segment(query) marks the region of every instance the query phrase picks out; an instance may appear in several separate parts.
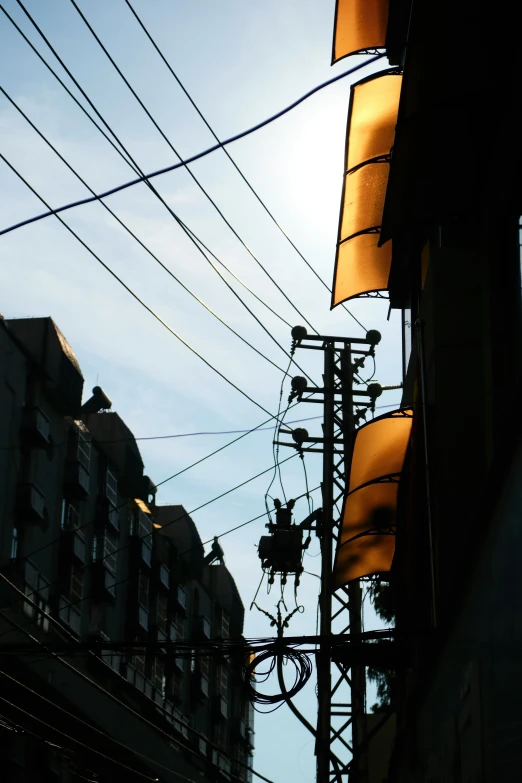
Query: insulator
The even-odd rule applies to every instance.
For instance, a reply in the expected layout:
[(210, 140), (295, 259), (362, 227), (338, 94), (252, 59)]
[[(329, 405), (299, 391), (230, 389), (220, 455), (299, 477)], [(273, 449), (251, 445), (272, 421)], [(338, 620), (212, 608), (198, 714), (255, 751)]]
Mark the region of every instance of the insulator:
[(308, 440), (309, 434), (307, 430), (303, 428), (297, 428), (292, 431), (292, 437), (294, 441), (299, 448), (303, 447), (304, 442)]
[(368, 385), (367, 390), (372, 399), (374, 400), (379, 397), (382, 393), (382, 387), (379, 383), (375, 382)]
[(369, 330), (366, 335), (366, 340), (373, 346), (374, 346), (380, 343), (381, 339), (381, 333), (377, 330)]

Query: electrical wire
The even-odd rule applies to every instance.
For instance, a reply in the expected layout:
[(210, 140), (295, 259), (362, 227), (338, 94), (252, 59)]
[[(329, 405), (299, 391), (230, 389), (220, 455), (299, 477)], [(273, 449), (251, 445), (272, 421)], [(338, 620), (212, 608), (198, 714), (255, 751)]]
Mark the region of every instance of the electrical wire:
[(156, 783), (159, 779), (153, 778), (123, 763), (118, 761), (98, 750), (69, 735), (43, 720), (25, 710), (17, 704), (11, 702), (0, 694), (0, 700), (27, 716), (74, 743), (111, 762), (142, 778)]
[[(174, 79), (189, 101), (196, 112), (203, 122), (241, 178), (269, 217), (298, 255), (327, 290), (331, 293), (331, 289), (299, 249), (282, 227), (238, 165), (226, 148), (222, 146), (220, 139), (179, 78), (147, 28), (129, 0), (124, 0), (141, 28)], [(343, 303), (342, 305), (346, 312), (366, 331), (365, 327)]]
[[(156, 189), (147, 180), (147, 185), (153, 193), (160, 201), (199, 251), (231, 292), (265, 332), (272, 341), (288, 356), (289, 354), (238, 294), (215, 265), (210, 260), (206, 254), (205, 250), (215, 257), (209, 249), (178, 217)], [(74, 0), (69, 0), (104, 53), (141, 107), (160, 134), (181, 162), (181, 157), (143, 102), (139, 97), (98, 36), (77, 4)], [(225, 223), (249, 254), (298, 314), (312, 329), (316, 331), (310, 322), (286, 294), (233, 227), (191, 170), (186, 165), (186, 170)], [(122, 143), (98, 111), (98, 115), (110, 132), (139, 170), (143, 174), (136, 161)], [(17, 0), (18, 3), (41, 34), (41, 31), (25, 9), (21, 0)], [(75, 79), (74, 82), (86, 98), (88, 97)], [(296, 366), (303, 372), (302, 368), (295, 362)], [(73, 78), (71, 73), (67, 68), (67, 73)], [(61, 65), (65, 67), (64, 63), (60, 59)], [(90, 101), (91, 105), (94, 109), (94, 104)]]
[[(137, 174), (141, 174), (139, 167), (135, 166), (132, 160), (127, 158), (120, 149), (93, 118), (60, 77), (47, 62), (21, 29), (7, 12), (4, 7), (0, 5), (0, 9), (49, 71), (82, 111), (85, 115), (111, 145), (116, 152), (120, 155), (126, 164), (130, 166)], [(259, 296), (220, 259), (214, 256), (215, 260), (247, 291), (268, 310), (291, 329), (291, 324), (272, 308)], [(92, 198), (84, 200), (86, 204), (96, 201), (102, 202), (103, 195), (96, 194)], [(39, 217), (45, 217), (63, 211), (62, 209), (56, 209)], [(148, 178), (145, 176), (140, 178), (139, 182), (145, 182)], [(23, 225), (34, 222), (32, 219), (28, 221), (24, 221)], [(0, 232), (1, 235), (13, 229), (8, 229)], [(59, 61), (61, 60), (51, 47), (51, 49)], [(48, 44), (50, 46), (49, 42), (44, 38)], [(85, 94), (83, 95), (89, 100)], [(65, 67), (62, 62), (62, 67)], [(82, 89), (77, 85), (80, 90)]]
[[(149, 181), (145, 180), (147, 185), (152, 193), (163, 205), (170, 215), (182, 229), (186, 235), (235, 297), (256, 321), (275, 344), (287, 355), (289, 355), (270, 331), (265, 326), (234, 289), (219, 270), (210, 260), (204, 251), (211, 252), (204, 244), (180, 219), (157, 190)], [(136, 161), (97, 109), (92, 101), (60, 57), (45, 35), (20, 0), (16, 1), (69, 76), (93, 109), (101, 121), (132, 162), (134, 170), (139, 171), (143, 177), (143, 172)], [(111, 58), (77, 6), (74, 6), (89, 28), (99, 44), (112, 62)], [(40, 197), (36, 194), (49, 209), (49, 205)]]
[[(189, 512), (184, 512), (174, 519), (164, 524), (161, 529), (166, 528), (206, 507), (248, 484), (273, 469), (270, 467), (237, 485), (193, 509)], [(60, 542), (61, 538), (60, 536), (45, 545), (24, 556), (19, 561), (32, 558), (36, 554)], [(118, 548), (113, 551), (111, 555), (116, 555), (126, 550), (132, 546), (132, 541), (124, 546)], [(77, 532), (96, 524), (95, 520), (77, 527), (75, 530)], [(95, 560), (91, 563), (85, 564), (77, 570), (80, 572), (92, 567), (98, 561)], [(151, 532), (139, 537), (140, 542), (153, 535)], [(297, 454), (293, 454), (285, 460), (285, 462), (295, 458)], [(38, 591), (34, 591), (30, 596), (34, 595)], [(203, 542), (203, 546), (210, 542)], [(51, 583), (49, 587), (56, 583)]]
[[(169, 147), (181, 162), (182, 158), (144, 103), (140, 98), (99, 37), (77, 4), (75, 0), (69, 0), (106, 56), (154, 126)], [(227, 226), (252, 258), (288, 302), (299, 315), (313, 329), (312, 325), (291, 299), (284, 291), (242, 238), (227, 218), (187, 164), (185, 169)]]
[[(232, 387), (257, 407), (270, 415), (268, 410), (245, 392), (206, 359), (195, 349), (150, 307), (115, 273), (59, 215), (55, 216), (60, 222), (104, 268), (118, 282), (125, 288), (130, 295), (177, 339), (195, 355)], [(0, 153), (0, 158), (11, 170), (41, 202), (47, 205), (45, 201), (29, 183), (5, 157), (4, 155)]]
[[(51, 656), (55, 658), (85, 681), (89, 683), (116, 703), (135, 716), (140, 720), (153, 728), (162, 735), (171, 740), (170, 735), (161, 729), (142, 715), (120, 700), (107, 690), (82, 672), (54, 653)], [(62, 627), (59, 622), (35, 603), (29, 599), (29, 603), (41, 614), (45, 615), (53, 624), (58, 626), (62, 632), (67, 633), (70, 638), (74, 638), (72, 634)], [(4, 617), (10, 624), (16, 627), (20, 630), (29, 638), (34, 639), (38, 646), (43, 647), (47, 647), (42, 642), (34, 637), (10, 617), (0, 610), (0, 615)], [(16, 592), (25, 600), (27, 599), (24, 593), (20, 590), (0, 572), (0, 577)], [(268, 783), (273, 782), (249, 766), (237, 761), (239, 765), (245, 767), (253, 774)], [(199, 754), (188, 746), (176, 738), (176, 742), (187, 751), (199, 758)], [(197, 735), (203, 738), (212, 746), (217, 746), (183, 721), (178, 721), (183, 724)], [(169, 713), (158, 705), (154, 706), (169, 715)], [(240, 780), (235, 775), (230, 776), (235, 780)], [(119, 678), (124, 679), (122, 676), (114, 672)]]
[[(114, 737), (92, 725), (78, 716), (62, 707), (31, 688), (27, 685), (17, 680), (6, 672), (0, 670), (0, 676), (6, 677), (12, 682), (24, 689), (61, 712), (85, 726), (89, 729), (123, 748), (127, 751), (144, 760), (185, 780), (191, 780), (191, 779), (174, 771), (174, 770), (141, 753), (133, 748), (121, 742)], [(118, 763), (114, 759), (114, 763)]]
[[(226, 322), (172, 272), (153, 252), (105, 202), (99, 201), (103, 207), (122, 227), (153, 259), (171, 277), (194, 299), (239, 339), (282, 373), (285, 371), (261, 351), (254, 346)], [(0, 85), (0, 91), (31, 127), (82, 184), (94, 195), (94, 191), (88, 184), (30, 119), (27, 115)]]
[[(261, 129), (290, 111), (319, 91), (332, 84), (381, 59), (385, 55), (379, 54), (321, 83), (306, 93), (288, 106), (255, 125), (180, 162), (149, 173), (100, 193), (93, 197), (78, 200), (41, 214), (21, 221), (0, 231), (0, 235), (4, 234), (63, 211), (67, 210), (102, 199), (133, 186), (183, 167), (200, 159), (220, 149)], [(0, 8), (51, 72), (59, 79), (1, 4)], [(96, 123), (67, 87), (63, 85), (75, 101), (94, 124)], [(51, 45), (47, 42), (53, 52), (60, 63), (64, 67), (59, 57), (53, 50)], [(24, 9), (25, 14), (29, 16), (28, 12)], [(35, 27), (33, 20), (29, 17)]]
[[(255, 432), (274, 431), (274, 427), (264, 427), (260, 426), (254, 429), (249, 429), (222, 431), (203, 431), (157, 436), (149, 436), (137, 437), (131, 436), (126, 438), (110, 439), (95, 439), (96, 443), (101, 444), (116, 443), (136, 441), (151, 441), (182, 438), (197, 436), (216, 436), (240, 433), (249, 434)], [(322, 419), (322, 415), (309, 417), (296, 420), (286, 421), (287, 426), (298, 423), (315, 420)], [(1, 446), (0, 450), (19, 450), (21, 447), (17, 445)], [(396, 403), (386, 405), (376, 406), (376, 410), (385, 408), (396, 407)], [(53, 443), (54, 447), (60, 447), (66, 445), (66, 441)]]

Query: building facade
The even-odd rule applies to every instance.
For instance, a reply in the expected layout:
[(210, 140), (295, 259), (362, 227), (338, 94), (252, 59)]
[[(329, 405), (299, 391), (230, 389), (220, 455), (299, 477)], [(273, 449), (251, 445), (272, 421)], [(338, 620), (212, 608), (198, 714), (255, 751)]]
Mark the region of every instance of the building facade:
[[(346, 197), (342, 209), (333, 304), (374, 291), (386, 291), (392, 308), (402, 311), (404, 390), (402, 406), (414, 415), (394, 512), (396, 543), (390, 573), (380, 575), (389, 585), (388, 601), (395, 615), (397, 663), (391, 676), (391, 709), (396, 715), (396, 735), (390, 764), (371, 780), (380, 783), (483, 783), (520, 780), (522, 761), (522, 724), (517, 710), (520, 702), (519, 652), (522, 639), (519, 552), (522, 506), (522, 432), (519, 400), (522, 377), (522, 335), (520, 217), (522, 213), (521, 162), (519, 136), (521, 113), (518, 25), (496, 9), (467, 2), (393, 0), (338, 0), (333, 59), (377, 50), (389, 58), (382, 72), (365, 81), (363, 125), (357, 137), (357, 86), (350, 119), (344, 196), (358, 184), (358, 205)], [(385, 89), (386, 79), (399, 89)]]
[[(0, 348), (3, 358), (0, 385), (0, 644), (12, 649), (0, 658), (2, 689), (0, 736), (2, 768), (9, 771), (6, 781), (75, 781), (81, 769), (93, 772), (89, 779), (107, 780), (117, 772), (167, 781), (185, 779), (249, 781), (253, 742), (253, 716), (243, 683), (241, 662), (187, 655), (187, 643), (193, 640), (195, 647), (212, 639), (242, 639), (244, 609), (233, 579), (225, 565), (206, 556), (195, 524), (182, 506), (161, 506), (156, 503), (156, 488), (147, 475), (134, 437), (99, 386), (82, 406), (83, 376), (70, 345), (50, 318), (1, 320)], [(171, 642), (183, 642), (184, 655), (175, 655)], [(138, 649), (117, 648), (116, 642), (135, 642)], [(90, 642), (89, 652), (78, 652), (78, 643)]]

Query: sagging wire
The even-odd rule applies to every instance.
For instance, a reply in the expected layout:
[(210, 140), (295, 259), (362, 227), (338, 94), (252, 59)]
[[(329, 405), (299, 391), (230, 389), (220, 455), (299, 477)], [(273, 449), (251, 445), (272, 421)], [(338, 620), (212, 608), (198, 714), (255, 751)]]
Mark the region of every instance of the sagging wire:
[[(254, 602), (253, 605), (270, 620), (270, 627), (277, 627), (277, 639), (265, 648), (257, 652), (244, 667), (244, 673), (247, 693), (256, 710), (264, 715), (275, 711), (285, 702), (290, 705), (290, 700), (306, 685), (310, 678), (313, 670), (310, 658), (292, 644), (285, 644), (283, 640), (284, 629), (289, 627), (290, 619), (301, 610), (298, 606), (283, 619), (281, 611), (281, 604), (286, 608), (283, 598), (277, 604), (277, 617), (272, 615)], [(252, 683), (265, 683), (276, 669), (282, 673), (282, 663), (293, 664), (295, 673), (294, 681), (291, 687), (287, 689), (284, 683), (280, 693), (272, 694), (260, 693)], [(256, 704), (273, 707), (268, 710), (261, 710), (255, 707)], [(258, 666), (269, 661), (267, 670), (260, 670)]]
[(280, 421), (283, 392), (285, 380), (289, 373), (295, 351), (294, 347), (290, 353), (290, 359), (283, 376), (281, 383), (280, 389), (276, 422), (274, 426), (272, 447), (274, 463), (274, 473), (271, 480), (264, 497), (266, 511), (269, 521), (272, 522), (271, 513), (268, 504), (268, 498), (275, 500), (269, 493), (272, 486), (276, 478), (278, 471), (284, 498), (286, 504), (286, 497), (282, 483), (279, 461), (279, 446), (275, 443), (278, 428), (282, 423), (290, 407), (290, 402), (285, 410)]

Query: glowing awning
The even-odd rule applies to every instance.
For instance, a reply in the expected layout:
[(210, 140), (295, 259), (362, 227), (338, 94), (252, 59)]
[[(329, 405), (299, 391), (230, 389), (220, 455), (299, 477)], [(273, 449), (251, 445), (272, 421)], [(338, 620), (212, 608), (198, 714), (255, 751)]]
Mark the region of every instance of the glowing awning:
[(412, 409), (392, 411), (372, 421), (360, 428), (356, 435), (352, 455), (348, 491), (344, 503), (341, 532), (334, 564), (334, 584), (336, 589), (357, 578), (390, 570), (395, 548), (395, 519), (398, 487), (412, 425)]
[(332, 61), (334, 63), (346, 56), (353, 54), (384, 47), (388, 20), (388, 10), (389, 0), (337, 0), (335, 16)]
[(367, 78), (352, 87), (347, 129), (344, 179), (332, 296), (332, 307), (355, 296), (387, 289), (391, 260), (391, 243), (378, 247), (379, 234), (388, 179), (390, 154), (393, 145), (402, 78), (400, 74), (393, 70)]

